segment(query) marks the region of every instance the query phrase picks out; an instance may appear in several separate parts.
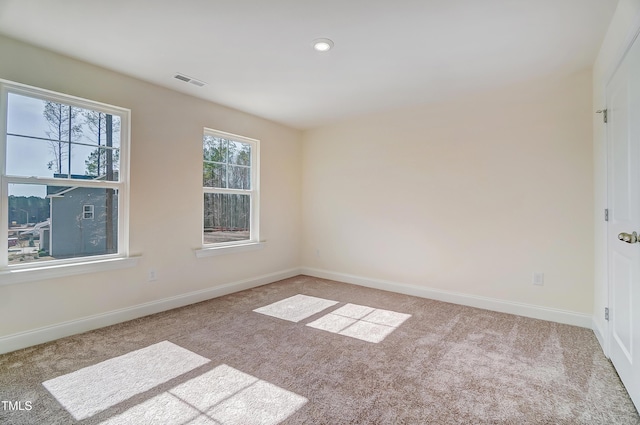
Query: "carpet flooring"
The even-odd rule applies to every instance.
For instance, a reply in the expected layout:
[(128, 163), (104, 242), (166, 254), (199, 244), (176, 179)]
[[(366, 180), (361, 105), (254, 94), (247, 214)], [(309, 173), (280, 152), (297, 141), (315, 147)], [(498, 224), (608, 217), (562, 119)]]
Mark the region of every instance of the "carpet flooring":
[(31, 424), (170, 424), (175, 425), (242, 424), (640, 424), (640, 418), (609, 361), (605, 358), (591, 330), (424, 299), (305, 276), (300, 276), (268, 285), (70, 337), (0, 356), (0, 424), (20, 425)]

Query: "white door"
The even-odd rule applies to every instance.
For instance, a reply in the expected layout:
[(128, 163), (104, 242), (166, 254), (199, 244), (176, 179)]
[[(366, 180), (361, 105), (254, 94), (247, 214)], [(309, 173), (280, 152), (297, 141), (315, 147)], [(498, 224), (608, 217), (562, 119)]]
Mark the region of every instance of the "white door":
[(611, 360), (637, 408), (640, 410), (640, 236), (634, 237), (634, 232), (640, 234), (640, 41), (636, 40), (626, 55), (623, 61), (607, 86), (607, 138), (609, 150), (608, 191), (609, 220), (608, 227), (609, 299), (609, 339), (610, 343), (609, 352)]

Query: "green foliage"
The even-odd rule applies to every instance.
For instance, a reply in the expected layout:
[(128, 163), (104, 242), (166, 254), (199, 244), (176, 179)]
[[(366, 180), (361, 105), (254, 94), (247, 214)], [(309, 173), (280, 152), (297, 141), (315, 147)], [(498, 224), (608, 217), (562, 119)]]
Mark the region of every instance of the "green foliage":
[(250, 229), (250, 198), (248, 195), (232, 194), (212, 194), (208, 193), (204, 195), (204, 225), (205, 231), (218, 230), (227, 231), (241, 231)]
[(49, 209), (50, 199), (48, 198), (42, 198), (34, 196), (24, 197), (26, 196), (16, 196), (10, 195), (8, 199), (9, 225), (14, 221), (19, 224), (26, 224), (27, 214), (29, 223), (38, 223), (48, 220), (50, 211)]
[(226, 161), (228, 146), (228, 141), (220, 138), (208, 135), (205, 135), (203, 139), (203, 160), (211, 162), (218, 162), (222, 163)]
[(250, 189), (251, 145), (208, 135), (205, 135), (203, 139), (203, 185), (207, 187), (242, 189)]
[[(69, 150), (69, 144), (77, 141), (83, 138), (92, 140), (98, 146), (104, 146), (111, 147), (113, 142), (113, 134), (119, 132), (121, 125), (119, 117), (114, 117), (103, 112), (83, 109), (69, 105), (44, 100), (43, 115), (49, 125), (49, 130), (45, 133), (49, 139), (50, 149), (54, 159), (47, 164), (48, 168), (56, 173), (62, 173), (64, 160), (68, 158)], [(96, 148), (85, 160), (85, 175), (98, 176), (106, 175), (110, 170), (118, 169), (119, 157), (119, 148), (112, 149)]]
[[(95, 138), (94, 141), (99, 146), (113, 147), (113, 134), (120, 131), (120, 122), (119, 118), (102, 112), (89, 110), (83, 113), (85, 124)], [(92, 151), (85, 161), (86, 170), (84, 174), (92, 176), (105, 176), (111, 171), (118, 168), (119, 160), (119, 149), (110, 149), (98, 148)]]
[[(251, 185), (250, 177), (251, 173), (251, 144), (239, 142), (209, 135), (205, 135), (203, 139), (203, 185), (207, 187), (227, 189), (250, 189)], [(220, 231), (248, 231), (250, 227), (250, 196), (242, 194), (205, 193), (204, 198), (204, 224), (205, 232)]]
[[(106, 149), (96, 149), (91, 152), (85, 161), (86, 170), (84, 174), (91, 176), (103, 176), (107, 174), (107, 153)], [(114, 149), (112, 152), (112, 169), (117, 169), (119, 162), (119, 150)]]

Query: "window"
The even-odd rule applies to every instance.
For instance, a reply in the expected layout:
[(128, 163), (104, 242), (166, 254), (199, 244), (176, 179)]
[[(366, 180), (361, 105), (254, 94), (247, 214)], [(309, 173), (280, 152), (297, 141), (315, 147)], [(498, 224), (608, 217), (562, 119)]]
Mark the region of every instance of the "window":
[(6, 248), (0, 250), (0, 269), (17, 268), (40, 268), (54, 264), (73, 264), (127, 256), (128, 244), (126, 206), (128, 187), (128, 157), (129, 111), (124, 109), (0, 80), (0, 130), (0, 147), (3, 153), (0, 165), (1, 208), (0, 235)]
[(220, 247), (258, 242), (258, 197), (259, 193), (258, 182), (258, 154), (259, 144), (256, 140), (213, 130), (205, 129), (203, 140), (203, 246), (208, 247)]
[(84, 205), (83, 208), (83, 219), (88, 219), (86, 220), (92, 219), (90, 220), (94, 219), (94, 205)]

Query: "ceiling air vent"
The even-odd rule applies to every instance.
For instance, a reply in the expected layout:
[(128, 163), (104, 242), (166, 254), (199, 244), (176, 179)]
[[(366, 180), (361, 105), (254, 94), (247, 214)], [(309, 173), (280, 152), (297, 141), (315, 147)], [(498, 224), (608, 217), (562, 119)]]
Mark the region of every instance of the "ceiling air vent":
[(174, 79), (175, 78), (184, 82), (190, 83), (199, 87), (203, 87), (206, 83), (202, 81), (192, 78), (183, 74), (178, 73), (174, 75)]
[(188, 82), (192, 79), (188, 77), (180, 74), (177, 74), (173, 77), (175, 78), (185, 82)]

